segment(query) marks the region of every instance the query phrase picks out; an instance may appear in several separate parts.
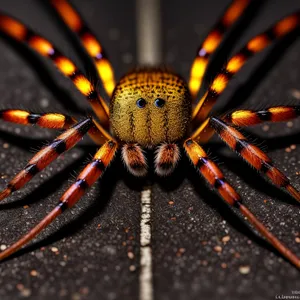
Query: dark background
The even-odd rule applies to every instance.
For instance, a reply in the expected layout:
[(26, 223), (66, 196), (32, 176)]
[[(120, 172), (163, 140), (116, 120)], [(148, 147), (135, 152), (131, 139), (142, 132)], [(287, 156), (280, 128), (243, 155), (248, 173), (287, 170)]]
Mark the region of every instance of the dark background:
[[(236, 213), (223, 204), (221, 199), (209, 190), (187, 161), (183, 159), (174, 175), (168, 179), (153, 178), (153, 221), (152, 225), (154, 288), (155, 299), (274, 299), (276, 295), (289, 295), (300, 289), (299, 272), (256, 235)], [(33, 242), (16, 256), (0, 264), (0, 299), (54, 299), (138, 299), (139, 257), (140, 190), (143, 183), (129, 175), (117, 158), (100, 183), (97, 183), (75, 207), (60, 217)], [(24, 108), (36, 111), (58, 111), (81, 116), (89, 110), (85, 101), (72, 85), (47, 62), (34, 55), (24, 47), (16, 47), (1, 37), (0, 44), (0, 108)], [(272, 105), (300, 103), (300, 41), (296, 41), (288, 47), (290, 39), (252, 60), (233, 81), (225, 95), (220, 99), (223, 105), (232, 95), (234, 101), (226, 109), (237, 107), (260, 108)], [(82, 144), (69, 152), (32, 180), (30, 184), (1, 204), (0, 219), (0, 246), (13, 242), (40, 220), (57, 202), (59, 197), (96, 148), (87, 138)], [(218, 140), (214, 139), (206, 148), (221, 166), (228, 179), (242, 195), (245, 202), (267, 226), (275, 234), (300, 256), (299, 245), (296, 241), (300, 223), (299, 206), (288, 196), (270, 184), (223, 146)], [(182, 1), (162, 1), (163, 42), (165, 62), (187, 77), (194, 54), (201, 41), (229, 1)], [(105, 46), (113, 64), (118, 78), (136, 63), (135, 36), (135, 1), (117, 1), (77, 0), (73, 2)], [(7, 182), (46, 141), (52, 139), (57, 134), (52, 131), (0, 122), (0, 184), (3, 188)], [(259, 145), (264, 148), (299, 189), (300, 156), (299, 120), (291, 123), (257, 127), (247, 131)], [(18, 18), (51, 40), (66, 54), (76, 61), (89, 75), (93, 72), (81, 61), (65, 30), (43, 2), (35, 0), (0, 0), (0, 9)], [(253, 35), (260, 32), (281, 17), (300, 8), (300, 1), (271, 0), (258, 7), (247, 29), (246, 22), (237, 27), (241, 37), (237, 45), (242, 45)], [(241, 274), (241, 265), (250, 268), (248, 274)], [(230, 239), (225, 245), (221, 239), (228, 234)], [(223, 252), (215, 252), (215, 246), (221, 246)], [(221, 57), (228, 58), (221, 50)]]

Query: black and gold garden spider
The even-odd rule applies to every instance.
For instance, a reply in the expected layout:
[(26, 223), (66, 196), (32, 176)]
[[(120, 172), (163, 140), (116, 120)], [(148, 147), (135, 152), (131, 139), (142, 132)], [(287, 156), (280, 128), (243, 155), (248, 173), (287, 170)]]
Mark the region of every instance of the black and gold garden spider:
[(232, 78), (252, 56), (268, 47), (271, 43), (299, 29), (300, 21), (300, 12), (294, 13), (280, 20), (264, 32), (254, 37), (232, 57), (212, 81), (203, 97), (197, 102), (197, 97), (210, 57), (220, 44), (224, 35), (234, 24), (250, 4), (250, 0), (234, 0), (201, 45), (192, 67), (188, 86), (181, 77), (166, 68), (156, 67), (147, 67), (137, 68), (126, 75), (116, 84), (111, 66), (100, 44), (78, 14), (66, 0), (52, 0), (51, 2), (64, 21), (79, 37), (83, 46), (93, 59), (106, 93), (111, 99), (109, 107), (100, 95), (95, 87), (70, 59), (65, 56), (50, 42), (43, 37), (35, 33), (17, 20), (4, 14), (0, 14), (0, 31), (16, 41), (25, 43), (44, 57), (49, 58), (64, 75), (70, 78), (77, 88), (86, 97), (99, 120), (97, 121), (91, 116), (78, 123), (73, 117), (56, 113), (39, 114), (17, 109), (1, 110), (1, 118), (6, 121), (21, 124), (35, 124), (42, 127), (66, 130), (50, 144), (35, 155), (20, 173), (15, 176), (0, 194), (0, 201), (22, 187), (60, 155), (77, 144), (85, 134), (89, 134), (96, 144), (101, 146), (90, 163), (82, 170), (75, 182), (64, 194), (55, 208), (35, 227), (27, 234), (0, 254), (1, 260), (15, 252), (32, 239), (66, 209), (73, 206), (93, 183), (100, 177), (119, 149), (125, 164), (130, 172), (137, 176), (147, 175), (147, 163), (143, 149), (156, 148), (155, 170), (158, 175), (167, 176), (173, 171), (180, 157), (181, 144), (192, 162), (211, 187), (215, 188), (228, 204), (237, 208), (270, 243), (295, 266), (300, 267), (300, 260), (259, 222), (255, 216), (248, 210), (237, 193), (226, 180), (218, 167), (207, 155), (199, 144), (207, 142), (215, 131), (225, 143), (258, 171), (265, 174), (274, 184), (290, 193), (299, 202), (300, 194), (281, 171), (276, 168), (270, 158), (261, 150), (249, 142), (235, 126), (249, 126), (268, 121), (275, 122), (290, 120), (300, 115), (300, 106), (278, 106), (259, 111), (245, 110), (235, 111), (219, 118), (210, 116), (210, 111)]

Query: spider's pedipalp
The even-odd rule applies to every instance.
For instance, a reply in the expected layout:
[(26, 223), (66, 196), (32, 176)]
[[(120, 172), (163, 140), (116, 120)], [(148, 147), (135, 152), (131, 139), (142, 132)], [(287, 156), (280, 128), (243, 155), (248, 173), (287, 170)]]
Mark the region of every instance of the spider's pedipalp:
[(257, 53), (262, 51), (269, 46), (272, 42), (277, 40), (300, 28), (300, 12), (297, 12), (286, 17), (276, 23), (264, 32), (254, 37), (233, 56), (214, 79), (208, 88), (208, 90), (198, 103), (193, 112), (193, 127), (196, 128), (206, 119), (217, 100), (223, 92), (234, 75), (244, 66), (247, 61)]
[(88, 53), (92, 58), (96, 67), (98, 73), (103, 84), (105, 90), (111, 98), (115, 85), (115, 81), (113, 69), (104, 51), (102, 46), (95, 36), (87, 26), (80, 16), (78, 12), (73, 8), (67, 0), (51, 0), (52, 5), (53, 5), (57, 12), (67, 25), (73, 32), (77, 34), (82, 44)]
[(163, 176), (167, 176), (171, 174), (174, 170), (180, 158), (180, 150), (177, 144), (173, 144), (163, 143), (163, 144), (157, 147), (155, 159), (155, 171), (158, 175)]
[(126, 167), (128, 168), (129, 172), (138, 177), (144, 176), (147, 174), (148, 168), (147, 161), (142, 149), (138, 144), (128, 143), (123, 146), (121, 156), (122, 154), (122, 159)]
[(103, 98), (99, 94), (94, 86), (72, 61), (61, 53), (51, 42), (29, 29), (19, 21), (7, 15), (0, 14), (0, 31), (2, 32), (11, 38), (17, 41), (23, 42), (32, 49), (36, 51), (43, 56), (49, 58), (61, 72), (73, 82), (76, 87), (86, 98), (105, 128), (108, 128), (109, 118), (109, 110), (107, 105)]
[(108, 141), (98, 150), (93, 159), (81, 172), (77, 178), (75, 183), (71, 185), (69, 189), (64, 193), (56, 207), (37, 225), (30, 231), (15, 243), (8, 248), (4, 251), (0, 253), (0, 261), (16, 252), (20, 248), (31, 240), (40, 232), (46, 227), (58, 216), (68, 208), (70, 208), (75, 205), (77, 201), (81, 198), (89, 187), (102, 175), (106, 168), (112, 160), (116, 152), (117, 148), (116, 142), (112, 141)]
[(189, 139), (184, 142), (184, 147), (188, 156), (193, 164), (204, 178), (208, 182), (210, 186), (216, 189), (224, 200), (230, 205), (239, 209), (239, 210), (247, 219), (268, 241), (276, 249), (286, 258), (293, 264), (298, 268), (300, 268), (300, 259), (293, 253), (266, 228), (253, 214), (243, 203), (242, 205), (241, 199), (238, 193), (234, 189), (226, 180), (223, 175), (222, 172), (214, 162), (210, 160), (205, 152), (201, 146), (197, 144), (193, 139)]
[(189, 88), (192, 96), (194, 99), (197, 95), (201, 86), (203, 78), (209, 62), (210, 57), (215, 51), (222, 41), (223, 37), (231, 27), (239, 18), (243, 13), (251, 1), (249, 0), (234, 0), (222, 15), (222, 16), (214, 26), (201, 45), (198, 49), (196, 58), (195, 58), (190, 71)]
[(283, 188), (291, 194), (296, 200), (300, 202), (300, 194), (291, 184), (289, 180), (279, 169), (274, 166), (272, 161), (270, 157), (260, 149), (256, 146), (250, 143), (245, 137), (242, 133), (232, 126), (227, 124), (219, 119), (213, 117), (209, 120), (211, 125), (220, 137), (229, 147), (235, 151), (246, 161), (257, 170), (266, 175), (270, 179), (272, 183), (279, 187)]
[(60, 135), (51, 143), (47, 146), (42, 149), (36, 154), (33, 157), (28, 163), (23, 170), (16, 175), (9, 183), (6, 188), (0, 194), (0, 201), (7, 197), (13, 192), (20, 189), (34, 177), (38, 173), (48, 166), (52, 162), (60, 155), (66, 151), (70, 149), (78, 143), (91, 127), (93, 123), (91, 119), (85, 119), (64, 132)]

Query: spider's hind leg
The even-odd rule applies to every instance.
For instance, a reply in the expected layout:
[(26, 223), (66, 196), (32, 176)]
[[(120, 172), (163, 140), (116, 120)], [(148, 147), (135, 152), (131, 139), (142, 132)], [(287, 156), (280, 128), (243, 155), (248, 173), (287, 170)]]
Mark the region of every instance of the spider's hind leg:
[(103, 173), (107, 167), (114, 157), (118, 146), (116, 142), (112, 141), (107, 141), (97, 152), (94, 157), (92, 161), (83, 169), (77, 178), (75, 183), (70, 186), (68, 190), (64, 193), (59, 202), (53, 210), (31, 230), (20, 239), (4, 251), (0, 253), (0, 261), (14, 253), (24, 245), (33, 239), (40, 232), (46, 227), (53, 222), (53, 220), (63, 213), (66, 209), (70, 208), (75, 205), (78, 200), (83, 196), (86, 191)]
[(184, 143), (184, 147), (188, 156), (193, 164), (199, 171), (200, 173), (209, 184), (212, 187), (216, 189), (224, 200), (231, 206), (239, 209), (239, 210), (247, 219), (268, 241), (272, 245), (285, 257), (298, 268), (300, 268), (300, 259), (270, 232), (255, 216), (247, 207), (243, 204), (240, 196), (234, 189), (226, 180), (222, 172), (215, 163), (211, 160), (209, 158), (201, 146), (191, 139), (187, 139)]
[(209, 120), (211, 125), (220, 137), (231, 149), (235, 151), (246, 161), (257, 170), (261, 173), (266, 175), (270, 180), (273, 184), (284, 189), (294, 198), (300, 203), (300, 194), (295, 187), (293, 187), (289, 180), (279, 169), (275, 167), (270, 157), (260, 149), (256, 146), (250, 143), (243, 134), (234, 127), (217, 118), (213, 117)]
[(158, 175), (163, 176), (167, 176), (171, 174), (174, 170), (180, 158), (180, 150), (177, 144), (172, 144), (164, 143), (158, 147), (156, 151), (155, 162), (155, 171)]

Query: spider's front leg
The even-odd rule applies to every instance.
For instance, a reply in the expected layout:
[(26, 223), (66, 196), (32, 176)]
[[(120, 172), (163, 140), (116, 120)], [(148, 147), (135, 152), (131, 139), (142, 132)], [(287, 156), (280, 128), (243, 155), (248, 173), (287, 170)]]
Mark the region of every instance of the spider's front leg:
[(209, 120), (211, 125), (220, 137), (231, 149), (235, 151), (246, 161), (257, 170), (261, 173), (266, 175), (271, 181), (275, 185), (284, 189), (294, 198), (300, 203), (300, 194), (295, 187), (293, 187), (289, 180), (279, 169), (275, 167), (270, 157), (260, 149), (256, 146), (250, 143), (242, 133), (232, 126), (227, 124), (223, 121), (217, 118), (213, 117)]
[(232, 56), (228, 62), (214, 79), (208, 88), (208, 90), (195, 107), (193, 111), (193, 127), (196, 128), (202, 124), (207, 117), (220, 96), (221, 96), (231, 80), (238, 71), (256, 54), (267, 48), (272, 42), (280, 39), (289, 34), (298, 30), (300, 26), (300, 12), (297, 12), (284, 18), (270, 27), (270, 28), (249, 40), (246, 45), (241, 48), (236, 54)]
[(285, 257), (293, 264), (298, 268), (300, 268), (300, 259), (293, 253), (274, 236), (252, 213), (247, 207), (243, 204), (239, 195), (234, 189), (226, 180), (223, 175), (221, 171), (215, 163), (209, 159), (207, 155), (200, 145), (198, 145), (193, 139), (189, 139), (184, 142), (184, 147), (188, 156), (192, 162), (194, 166), (198, 169), (200, 173), (209, 184), (209, 185), (217, 190), (221, 196), (230, 206), (238, 208), (240, 211), (247, 219), (268, 241), (271, 244)]
[(64, 193), (59, 202), (53, 210), (37, 225), (30, 231), (15, 243), (8, 248), (0, 254), (0, 261), (14, 253), (24, 245), (34, 238), (34, 237), (46, 227), (58, 216), (68, 208), (70, 208), (83, 196), (86, 191), (103, 173), (106, 168), (112, 160), (116, 152), (117, 148), (117, 143), (111, 140), (107, 142), (98, 150), (93, 159), (81, 172), (77, 178), (75, 183)]
[(67, 0), (51, 0), (52, 5), (53, 5), (57, 12), (67, 25), (73, 32), (77, 34), (83, 46), (92, 58), (95, 65), (100, 78), (103, 84), (105, 90), (107, 94), (111, 97), (116, 84), (115, 85), (115, 81), (113, 69), (110, 63), (102, 46), (95, 36), (88, 27), (79, 14), (70, 4)]
[(9, 196), (13, 192), (20, 189), (34, 177), (38, 173), (48, 166), (52, 162), (60, 155), (66, 151), (70, 149), (78, 143), (91, 127), (93, 123), (91, 119), (85, 119), (72, 127), (63, 133), (59, 136), (51, 143), (45, 147), (36, 154), (32, 158), (21, 172), (16, 175), (8, 184), (6, 188), (0, 193), (0, 201)]
[(9, 16), (0, 13), (0, 31), (17, 42), (24, 42), (29, 47), (44, 57), (50, 59), (61, 72), (73, 82), (76, 87), (87, 100), (99, 118), (100, 122), (105, 128), (109, 128), (109, 109), (106, 103), (99, 93), (94, 85), (72, 61), (62, 53), (48, 40), (27, 27), (19, 21)]
[[(43, 128), (54, 129), (67, 129), (78, 122), (74, 117), (58, 113), (36, 113), (18, 109), (7, 109), (5, 110), (0, 110), (0, 119), (1, 119), (7, 122), (24, 125), (36, 125)], [(101, 145), (108, 139), (113, 139), (96, 120), (92, 119), (93, 123), (91, 127), (88, 132), (90, 136), (97, 145)]]
[(222, 42), (223, 38), (227, 32), (239, 18), (243, 13), (251, 1), (249, 0), (234, 0), (225, 11), (222, 16), (213, 27), (198, 49), (196, 58), (195, 58), (190, 71), (189, 87), (192, 97), (195, 98), (198, 93), (200, 88), (211, 56)]

